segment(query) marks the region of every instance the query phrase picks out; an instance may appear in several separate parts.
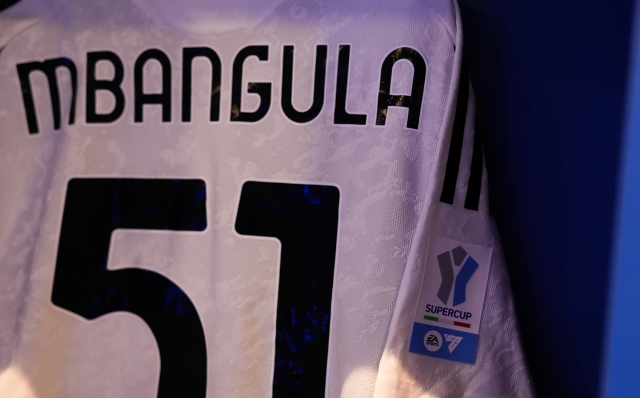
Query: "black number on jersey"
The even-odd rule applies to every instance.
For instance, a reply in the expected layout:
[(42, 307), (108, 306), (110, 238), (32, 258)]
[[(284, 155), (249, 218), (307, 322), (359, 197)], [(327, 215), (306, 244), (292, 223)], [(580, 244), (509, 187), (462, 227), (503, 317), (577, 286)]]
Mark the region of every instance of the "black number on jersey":
[(52, 303), (90, 320), (110, 313), (121, 311), (133, 313), (143, 319), (151, 329), (159, 348), (161, 365), (158, 397), (204, 397), (206, 392), (207, 363), (205, 337), (199, 316), (189, 297), (173, 282), (161, 275), (149, 270), (129, 268), (111, 271), (107, 270), (107, 259), (112, 234), (115, 229), (134, 229), (189, 231), (202, 231), (206, 226), (205, 183), (201, 180), (123, 179), (74, 179), (69, 182), (64, 209), (52, 294)]
[[(64, 209), (52, 294), (52, 304), (91, 320), (113, 312), (130, 312), (142, 318), (151, 329), (159, 348), (161, 365), (158, 397), (202, 397), (206, 396), (207, 358), (205, 336), (199, 316), (192, 302), (182, 289), (165, 277), (152, 271), (132, 268), (109, 271), (107, 265), (111, 236), (116, 229), (134, 229), (192, 231), (203, 231), (206, 227), (206, 192), (203, 180), (133, 179), (74, 179), (69, 182)], [(243, 185), (235, 228), (242, 235), (267, 236), (279, 239), (282, 247), (277, 308), (273, 397), (324, 397), (329, 337), (329, 326), (337, 236), (339, 195), (338, 189), (330, 186), (253, 182), (248, 182)]]
[(250, 181), (243, 185), (235, 228), (239, 234), (277, 238), (282, 243), (277, 307), (273, 398), (323, 398), (325, 394), (326, 369), (329, 340), (329, 327), (338, 225), (339, 191), (336, 187), (328, 186), (258, 182)]

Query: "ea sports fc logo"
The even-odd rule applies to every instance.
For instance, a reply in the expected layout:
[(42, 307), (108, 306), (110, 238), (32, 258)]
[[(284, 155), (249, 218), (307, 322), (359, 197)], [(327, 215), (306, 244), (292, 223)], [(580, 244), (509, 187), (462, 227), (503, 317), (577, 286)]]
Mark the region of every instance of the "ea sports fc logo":
[(432, 352), (438, 351), (441, 348), (445, 341), (450, 343), (448, 347), (449, 352), (452, 353), (459, 344), (463, 339), (463, 337), (449, 334), (445, 334), (443, 339), (441, 334), (438, 331), (432, 330), (425, 335), (424, 340), (424, 344), (427, 349)]
[(438, 331), (432, 330), (425, 335), (424, 340), (424, 344), (427, 350), (434, 352), (439, 350), (443, 342), (442, 336)]
[[(452, 305), (456, 306), (466, 301), (466, 287), (469, 281), (479, 266), (477, 262), (460, 246), (440, 254), (437, 257), (442, 280), (437, 296), (445, 305), (448, 303), (451, 292), (453, 288), (453, 301)], [(454, 265), (460, 268), (458, 273), (454, 277)]]

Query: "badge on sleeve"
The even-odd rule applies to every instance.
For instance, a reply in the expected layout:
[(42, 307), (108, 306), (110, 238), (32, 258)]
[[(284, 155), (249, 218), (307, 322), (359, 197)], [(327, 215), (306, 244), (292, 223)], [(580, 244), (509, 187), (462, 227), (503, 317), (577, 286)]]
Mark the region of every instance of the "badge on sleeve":
[(485, 247), (440, 237), (432, 236), (430, 241), (424, 274), (410, 342), (409, 351), (413, 353), (431, 356), (465, 363), (474, 364), (478, 345), (478, 337), (487, 285), (492, 253), (492, 248)]

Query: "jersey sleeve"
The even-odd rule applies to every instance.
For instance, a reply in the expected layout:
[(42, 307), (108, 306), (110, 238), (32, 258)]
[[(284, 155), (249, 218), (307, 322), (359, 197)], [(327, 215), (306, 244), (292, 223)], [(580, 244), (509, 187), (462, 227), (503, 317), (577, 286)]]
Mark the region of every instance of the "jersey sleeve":
[(453, 77), (445, 118), (439, 140), (437, 160), (424, 203), (429, 204), (421, 216), (413, 239), (377, 377), (374, 397), (381, 398), (436, 397), (532, 397), (533, 393), (521, 344), (508, 276), (499, 237), (488, 207), (487, 178), (480, 139), (474, 131), (475, 100), (461, 56), (462, 43), (459, 12), (457, 12), (457, 41)]

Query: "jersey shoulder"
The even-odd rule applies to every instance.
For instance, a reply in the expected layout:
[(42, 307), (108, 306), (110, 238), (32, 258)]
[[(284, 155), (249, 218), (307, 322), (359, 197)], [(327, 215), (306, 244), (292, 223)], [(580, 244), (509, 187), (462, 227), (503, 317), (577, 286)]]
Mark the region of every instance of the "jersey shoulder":
[(45, 16), (50, 8), (51, 4), (41, 0), (0, 0), (0, 51), (14, 38), (24, 31), (37, 24), (40, 18)]

